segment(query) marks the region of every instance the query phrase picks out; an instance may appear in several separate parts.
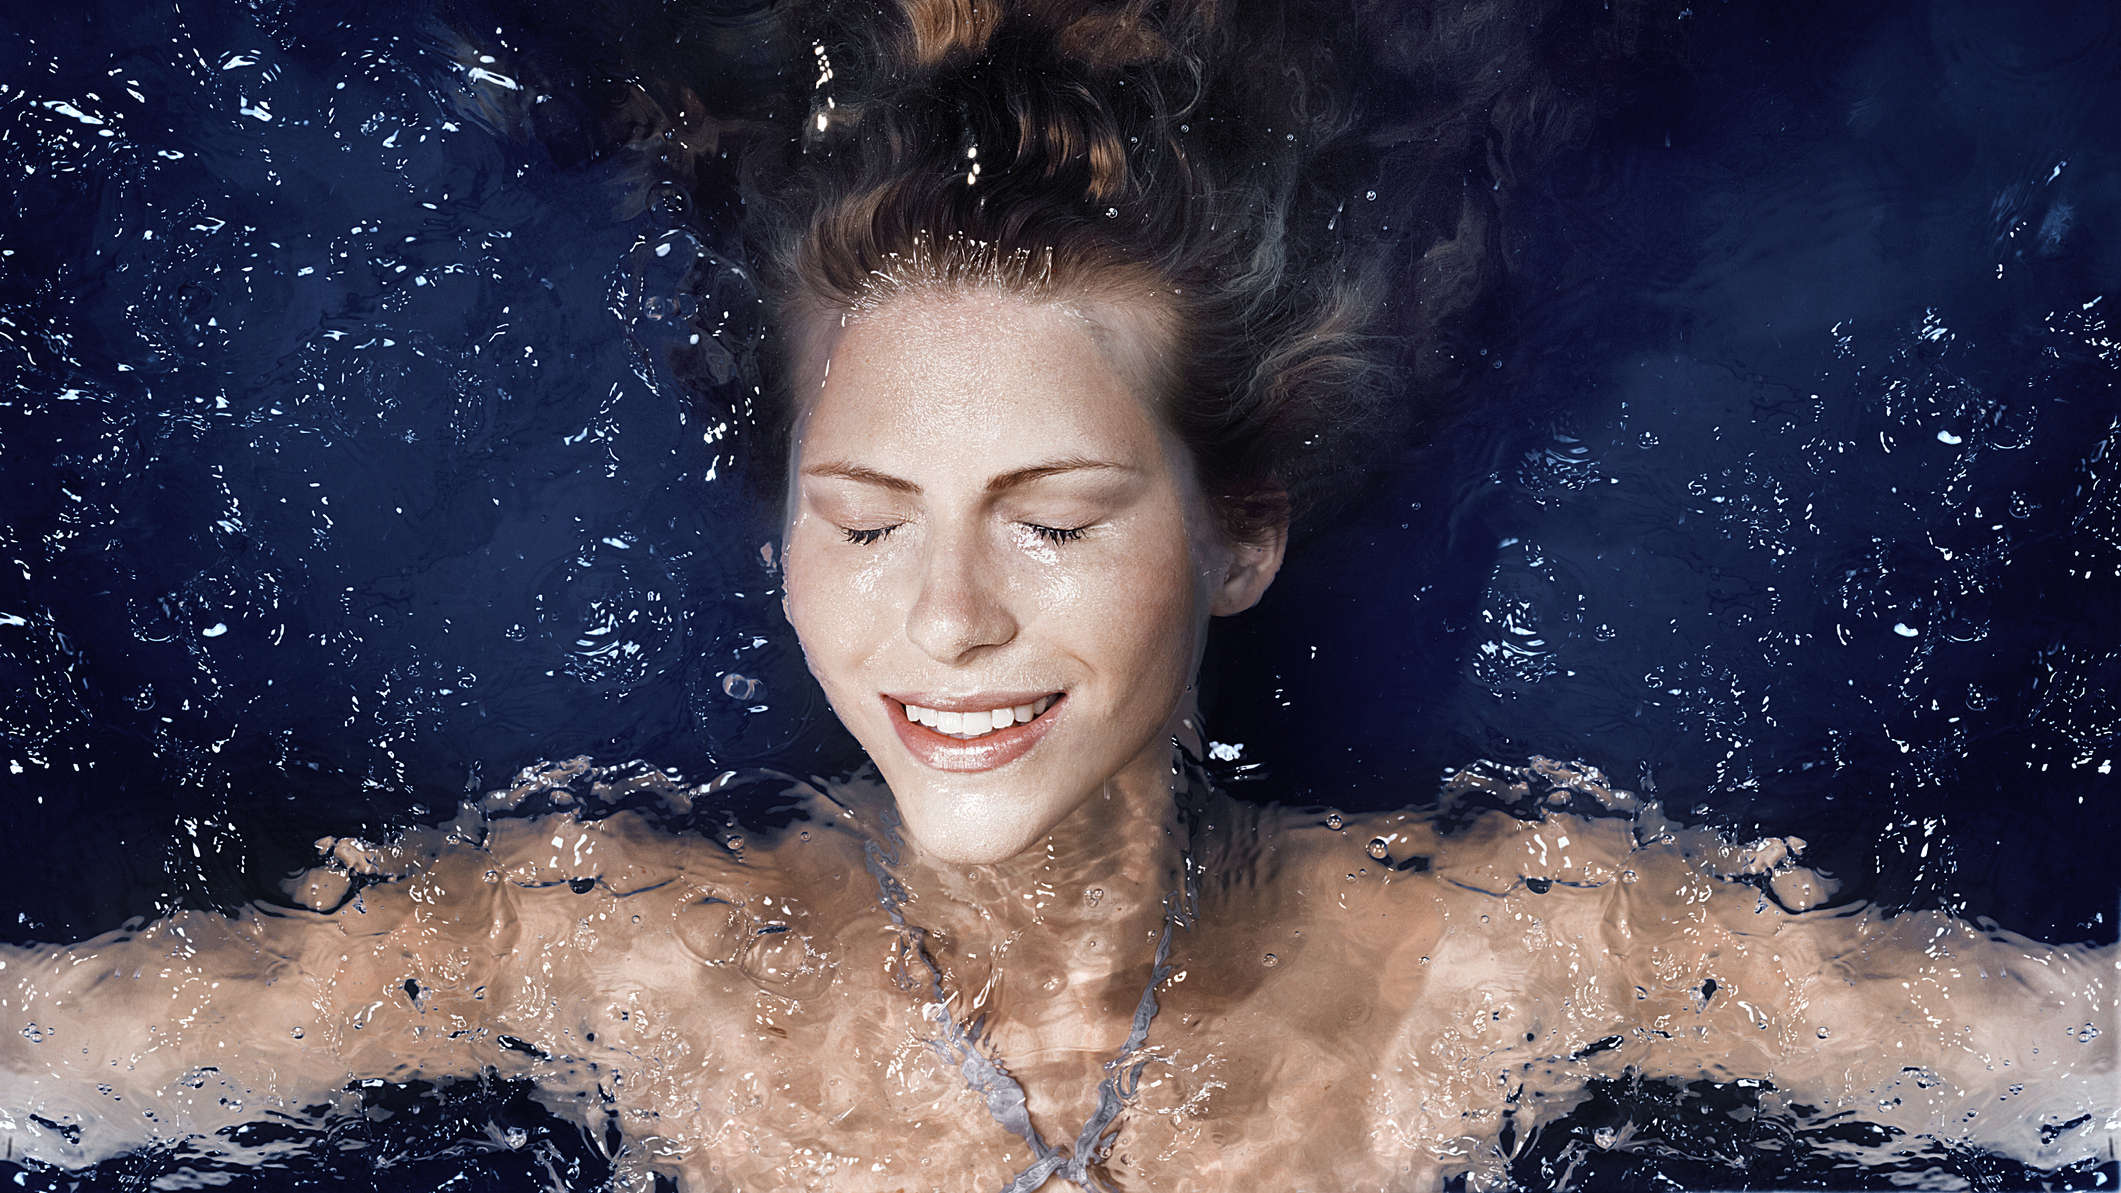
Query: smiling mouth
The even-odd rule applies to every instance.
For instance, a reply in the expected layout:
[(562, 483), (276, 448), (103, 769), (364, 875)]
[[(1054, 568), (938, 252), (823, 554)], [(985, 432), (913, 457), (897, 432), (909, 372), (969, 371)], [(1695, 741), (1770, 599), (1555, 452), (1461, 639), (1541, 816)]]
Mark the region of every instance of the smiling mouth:
[(964, 741), (977, 740), (1000, 730), (1031, 722), (1041, 716), (1058, 699), (1057, 695), (1041, 696), (1029, 703), (984, 710), (940, 711), (907, 703), (901, 705), (906, 720), (926, 727), (941, 735)]

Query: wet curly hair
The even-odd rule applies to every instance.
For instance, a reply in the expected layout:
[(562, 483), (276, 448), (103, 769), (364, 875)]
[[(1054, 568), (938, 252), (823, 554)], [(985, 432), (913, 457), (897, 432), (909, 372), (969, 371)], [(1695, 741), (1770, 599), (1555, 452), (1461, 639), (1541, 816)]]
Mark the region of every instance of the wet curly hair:
[(1334, 439), (1371, 434), (1394, 414), (1385, 364), (1369, 344), (1385, 284), (1374, 259), (1349, 254), (1347, 237), (1298, 238), (1287, 226), (1310, 204), (1306, 167), (1349, 126), (1344, 99), (1312, 83), (1322, 64), (1288, 61), (1267, 80), (1242, 81), (1236, 22), (1210, 5), (904, 0), (882, 31), (872, 9), (851, 29), (827, 17), (811, 25), (819, 75), (802, 136), (772, 162), (755, 158), (755, 217), (767, 285), (791, 334), (829, 312), (856, 311), (902, 289), (982, 287), (1044, 299), (1152, 292), (1162, 341), (1151, 389), (1231, 538), (1256, 537), (1311, 503), (1333, 476)]
[(518, 115), (548, 146), (624, 144), (637, 202), (659, 185), (702, 195), (729, 190), (729, 162), (740, 162), (744, 250), (765, 286), (778, 365), (778, 455), (784, 460), (805, 328), (833, 312), (856, 313), (907, 287), (983, 287), (1064, 301), (1154, 290), (1165, 340), (1155, 394), (1231, 537), (1239, 540), (1347, 500), (1383, 457), (1439, 430), (1461, 410), (1466, 376), (1495, 337), (1497, 297), (1517, 263), (1515, 225), (1552, 210), (1518, 202), (1543, 164), (1622, 102), (1647, 68), (1674, 61), (1681, 14), (1676, 0), (662, 0), (525, 0), (540, 26), (572, 25), (597, 62), (544, 72), (577, 77), (586, 115), (570, 124), (529, 105)]
[[(857, 312), (905, 288), (986, 287), (1037, 298), (1152, 291), (1165, 335), (1154, 394), (1231, 538), (1247, 540), (1347, 498), (1377, 458), (1443, 410), (1462, 354), (1451, 334), (1495, 281), (1500, 185), (1574, 135), (1595, 105), (1567, 95), (1585, 72), (1532, 51), (1567, 24), (1521, 4), (1419, 5), (1352, 0), (897, 0), (895, 5), (819, 0), (784, 10), (814, 67), (797, 136), (759, 145), (745, 164), (751, 232), (792, 375), (802, 372), (801, 330), (829, 314)], [(1589, 33), (1618, 61), (1630, 21), (1601, 8)]]

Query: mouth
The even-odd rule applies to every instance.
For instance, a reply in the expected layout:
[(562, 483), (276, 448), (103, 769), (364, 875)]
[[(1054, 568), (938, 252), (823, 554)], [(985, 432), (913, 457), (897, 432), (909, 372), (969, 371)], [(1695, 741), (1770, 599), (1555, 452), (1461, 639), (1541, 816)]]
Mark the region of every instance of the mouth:
[(908, 703), (901, 704), (906, 721), (918, 723), (942, 735), (960, 740), (975, 740), (1000, 730), (1031, 722), (1044, 713), (1058, 698), (1056, 694), (1039, 697), (1027, 703), (963, 711), (941, 711)]
[(952, 772), (974, 772), (994, 769), (1022, 757), (1049, 731), (1066, 710), (1066, 694), (1056, 692), (1033, 696), (1019, 692), (955, 702), (960, 708), (940, 709), (892, 696), (882, 697), (899, 740), (917, 760), (934, 769)]

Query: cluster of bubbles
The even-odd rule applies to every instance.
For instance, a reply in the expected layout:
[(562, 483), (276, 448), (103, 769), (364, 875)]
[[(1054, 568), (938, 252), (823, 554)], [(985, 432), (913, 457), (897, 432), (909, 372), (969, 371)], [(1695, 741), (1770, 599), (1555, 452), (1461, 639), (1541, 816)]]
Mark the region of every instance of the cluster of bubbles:
[[(15, 36), (33, 70), (0, 72), (0, 376), (8, 479), (0, 528), (0, 778), (21, 794), (17, 837), (59, 841), (58, 859), (22, 869), (18, 931), (79, 935), (156, 906), (253, 894), (314, 833), (416, 817), (539, 757), (649, 755), (698, 770), (802, 750), (827, 723), (786, 634), (747, 460), (762, 420), (761, 297), (708, 194), (639, 181), (623, 161), (577, 162), (513, 131), (507, 112), (567, 101), (538, 91), (506, 29), (472, 47), (385, 21), (357, 27), (315, 7), (186, 8), (113, 5), (103, 22), (28, 21)], [(178, 850), (163, 873), (120, 883), (102, 908), (48, 889), (85, 860), (176, 835), (171, 812), (238, 825), (218, 860)], [(90, 801), (110, 812), (99, 828), (76, 817)]]

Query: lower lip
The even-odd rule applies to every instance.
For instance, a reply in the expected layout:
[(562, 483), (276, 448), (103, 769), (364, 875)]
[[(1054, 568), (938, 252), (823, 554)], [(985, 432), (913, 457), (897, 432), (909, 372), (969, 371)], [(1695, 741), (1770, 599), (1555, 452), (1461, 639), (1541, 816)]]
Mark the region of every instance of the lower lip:
[(1066, 696), (1056, 696), (1045, 712), (1030, 721), (994, 731), (973, 740), (947, 736), (905, 717), (904, 706), (886, 696), (887, 712), (902, 743), (914, 758), (930, 768), (948, 772), (969, 773), (995, 769), (1021, 758), (1046, 734), (1066, 703)]

